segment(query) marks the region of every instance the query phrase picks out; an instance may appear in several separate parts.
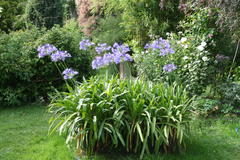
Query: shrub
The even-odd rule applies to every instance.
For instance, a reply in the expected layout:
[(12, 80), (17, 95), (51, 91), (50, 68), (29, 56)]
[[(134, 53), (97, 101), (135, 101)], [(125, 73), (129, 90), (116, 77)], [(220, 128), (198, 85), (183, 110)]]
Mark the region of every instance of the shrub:
[(80, 51), (78, 47), (79, 42), (82, 38), (82, 34), (75, 22), (70, 22), (62, 28), (56, 25), (53, 29), (47, 31), (34, 28), (24, 31), (12, 32), (9, 34), (0, 34), (0, 72), (2, 73), (0, 79), (0, 101), (2, 105), (16, 105), (21, 103), (30, 102), (37, 100), (41, 97), (47, 98), (47, 93), (53, 90), (53, 88), (60, 88), (64, 82), (54, 65), (50, 63), (50, 60), (44, 59), (38, 59), (36, 50), (38, 46), (47, 43), (54, 44), (62, 50), (66, 50), (72, 54), (73, 58), (65, 63), (67, 63), (78, 70), (80, 77), (89, 75), (91, 71), (90, 58), (87, 54), (87, 52)]
[(221, 86), (220, 87), (219, 92), (220, 90), (221, 99), (220, 99), (223, 105), (225, 105), (223, 109), (228, 110), (228, 112), (236, 113), (240, 113), (240, 84), (236, 82), (232, 82), (230, 83), (226, 83)]
[(22, 14), (24, 9), (23, 5), (25, 0), (16, 0), (12, 1), (6, 0), (1, 0), (0, 3), (1, 8), (0, 11), (0, 21), (1, 23), (0, 30), (6, 32), (10, 32), (11, 30), (15, 30), (21, 28), (21, 26), (18, 26), (18, 24), (16, 22), (19, 17), (19, 14)]
[(235, 68), (234, 72), (233, 77), (235, 81), (239, 81), (240, 83), (240, 66), (239, 66)]
[(176, 151), (183, 143), (184, 138), (187, 133), (188, 124), (190, 112), (189, 112), (191, 100), (187, 97), (187, 93), (183, 88), (176, 85), (170, 86), (163, 84), (156, 84), (149, 82), (145, 82), (141, 80), (130, 80), (114, 78), (106, 79), (96, 77), (92, 77), (89, 81), (85, 81), (79, 85), (74, 89), (70, 89), (69, 92), (58, 92), (50, 105), (49, 110), (52, 114), (50, 129), (51, 133), (58, 130), (59, 134), (67, 133), (66, 143), (77, 140), (77, 148), (87, 152), (89, 154), (102, 151), (118, 149), (133, 153), (141, 153), (141, 159), (145, 153), (157, 153), (162, 150), (169, 151)]
[(202, 95), (197, 98), (196, 102), (198, 107), (197, 108), (197, 112), (200, 112), (200, 114), (207, 116), (215, 114), (215, 115), (220, 113), (229, 114), (233, 113), (234, 114), (239, 114), (240, 112), (240, 94), (239, 96), (240, 91), (240, 87), (239, 83), (235, 82), (225, 82), (220, 85), (216, 86), (214, 85), (206, 87), (205, 91)]
[(172, 80), (178, 81), (186, 86), (186, 88), (194, 94), (201, 94), (206, 86), (213, 83), (224, 80), (228, 75), (224, 72), (230, 68), (228, 68), (229, 62), (229, 57), (222, 55), (216, 55), (208, 48), (212, 48), (215, 44), (213, 37), (216, 32), (215, 32), (214, 28), (209, 27), (208, 22), (208, 9), (204, 8), (205, 9), (199, 9), (193, 14), (187, 17), (185, 20), (180, 23), (179, 27), (184, 29), (184, 32), (172, 33), (168, 33), (166, 40), (170, 43), (172, 48), (175, 52), (166, 58), (158, 54), (159, 50), (153, 51), (138, 49), (132, 49), (137, 53), (133, 56), (136, 63), (136, 67), (140, 76), (144, 77), (149, 80), (154, 81), (165, 81), (170, 77), (165, 75), (161, 66), (167, 62), (171, 62), (176, 64), (177, 68), (171, 76)]

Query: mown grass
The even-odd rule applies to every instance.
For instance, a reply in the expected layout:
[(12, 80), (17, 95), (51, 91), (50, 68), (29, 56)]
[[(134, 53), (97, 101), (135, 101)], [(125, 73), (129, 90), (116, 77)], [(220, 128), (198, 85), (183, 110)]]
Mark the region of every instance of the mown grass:
[[(48, 123), (49, 115), (46, 111), (46, 107), (38, 105), (30, 106), (14, 108), (0, 109), (0, 160), (73, 160), (75, 156), (73, 151), (67, 148), (65, 144), (64, 138), (56, 135), (50, 136), (47, 135), (48, 129)], [(240, 160), (240, 133), (235, 132), (235, 128), (240, 127), (240, 118), (231, 118), (223, 117), (221, 118), (199, 119), (191, 123), (192, 133), (187, 143), (187, 148), (186, 152), (182, 152), (174, 155), (162, 155), (164, 154), (146, 156), (144, 159), (149, 160)], [(133, 160), (138, 159), (138, 156), (130, 155), (126, 156), (119, 153), (108, 153), (110, 154), (94, 156), (90, 159), (101, 160)]]
[(65, 145), (65, 141), (64, 138), (57, 136), (48, 136), (48, 122), (49, 116), (46, 111), (46, 107), (36, 105), (30, 106), (14, 108), (1, 109), (0, 114), (0, 160), (72, 160), (73, 156), (69, 150)]

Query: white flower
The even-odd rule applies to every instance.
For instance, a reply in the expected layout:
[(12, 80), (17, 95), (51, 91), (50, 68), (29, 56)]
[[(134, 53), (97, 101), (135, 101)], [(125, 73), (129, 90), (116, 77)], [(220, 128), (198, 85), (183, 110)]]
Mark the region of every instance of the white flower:
[(187, 38), (186, 37), (182, 37), (180, 41), (182, 42), (180, 43), (183, 43), (187, 41)]
[(188, 56), (184, 56), (183, 59), (183, 60), (187, 60), (189, 57)]
[(204, 50), (204, 46), (201, 45), (196, 48), (200, 51), (203, 51)]
[(201, 41), (201, 46), (205, 47), (207, 44), (207, 43), (203, 41), (202, 43)]
[(188, 45), (186, 44), (182, 46), (186, 49), (187, 47), (188, 49)]
[(202, 60), (205, 61), (203, 62), (208, 61), (208, 57), (204, 56), (203, 58), (202, 56)]

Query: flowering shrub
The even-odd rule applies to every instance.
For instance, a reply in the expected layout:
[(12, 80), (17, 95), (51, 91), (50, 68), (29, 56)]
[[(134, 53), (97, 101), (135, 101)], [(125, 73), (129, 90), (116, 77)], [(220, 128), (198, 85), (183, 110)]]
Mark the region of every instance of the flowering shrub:
[(143, 77), (149, 80), (157, 82), (162, 81), (173, 81), (172, 78), (172, 74), (173, 76), (175, 70), (178, 68), (176, 64), (174, 64), (174, 59), (173, 61), (171, 57), (175, 54), (175, 51), (169, 40), (166, 40), (162, 38), (157, 38), (157, 39), (145, 45), (145, 48), (144, 46), (145, 51), (143, 51), (134, 55), (134, 59), (136, 63), (137, 70), (140, 77)]
[(186, 92), (183, 88), (176, 85), (170, 86), (162, 84), (156, 84), (140, 80), (134, 80), (114, 78), (107, 79), (96, 77), (92, 77), (89, 81), (85, 81), (67, 93), (58, 93), (50, 105), (50, 111), (53, 115), (50, 129), (51, 133), (57, 131), (61, 134), (67, 134), (66, 141), (68, 143), (77, 141), (77, 148), (90, 154), (103, 151), (107, 151), (120, 150), (132, 153), (140, 153), (140, 160), (145, 153), (159, 153), (159, 151), (174, 151), (180, 149), (183, 143), (185, 135), (188, 135), (188, 124), (190, 116), (189, 110), (191, 105), (191, 99), (189, 99)]
[[(180, 27), (185, 29), (184, 32), (172, 33), (167, 33), (167, 37), (165, 40), (152, 36), (150, 37), (154, 39), (150, 46), (148, 43), (145, 47), (145, 51), (141, 49), (135, 49), (137, 54), (134, 55), (134, 59), (136, 63), (136, 66), (139, 76), (143, 77), (149, 80), (157, 82), (162, 81), (169, 81), (167, 82), (177, 81), (185, 85), (187, 89), (194, 93), (200, 94), (204, 89), (204, 87), (216, 80), (217, 75), (221, 73), (219, 72), (218, 73), (220, 63), (215, 56), (209, 50), (209, 46), (214, 46), (214, 42), (212, 39), (214, 32), (213, 28), (208, 28), (204, 21), (204, 18), (207, 18), (208, 11), (203, 9), (199, 11), (192, 15), (187, 20), (180, 23)], [(170, 71), (172, 73), (165, 73)]]

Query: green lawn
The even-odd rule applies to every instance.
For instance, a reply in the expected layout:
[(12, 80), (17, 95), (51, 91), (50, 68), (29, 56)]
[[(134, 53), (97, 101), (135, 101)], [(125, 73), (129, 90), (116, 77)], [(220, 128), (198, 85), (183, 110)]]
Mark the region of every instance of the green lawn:
[[(52, 136), (47, 136), (49, 115), (46, 111), (46, 107), (34, 105), (35, 106), (30, 106), (14, 108), (0, 109), (0, 160), (74, 160), (74, 152), (70, 151), (66, 146), (63, 138), (56, 135)], [(240, 130), (238, 135), (235, 130), (236, 127), (240, 127), (240, 118), (217, 118), (219, 119), (198, 120), (191, 124), (192, 128), (192, 134), (189, 139), (187, 146), (187, 151), (174, 155), (158, 155), (146, 156), (146, 160), (240, 160)], [(114, 154), (109, 154), (106, 156), (98, 156), (92, 159), (101, 160), (115, 159), (129, 160), (138, 159), (137, 156), (122, 156)]]

